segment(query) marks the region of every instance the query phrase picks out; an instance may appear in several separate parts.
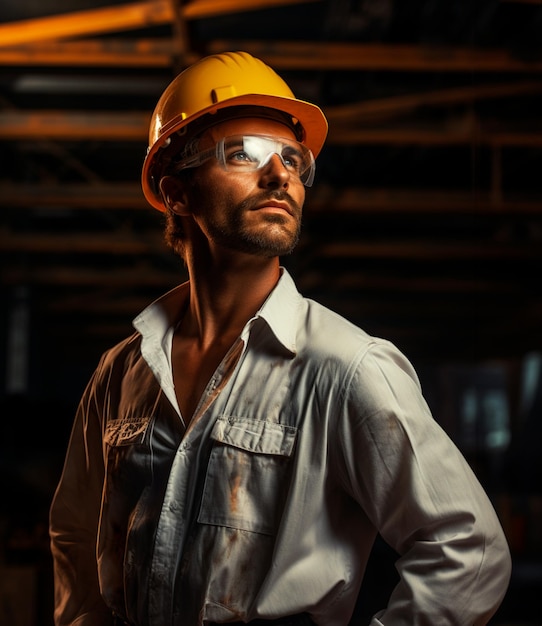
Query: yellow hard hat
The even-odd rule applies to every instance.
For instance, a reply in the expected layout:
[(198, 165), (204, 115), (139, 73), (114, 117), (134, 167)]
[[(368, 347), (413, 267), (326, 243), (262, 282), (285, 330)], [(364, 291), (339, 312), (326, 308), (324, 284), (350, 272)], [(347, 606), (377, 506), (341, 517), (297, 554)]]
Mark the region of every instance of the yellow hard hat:
[(142, 171), (142, 186), (145, 197), (151, 205), (161, 211), (165, 210), (157, 185), (161, 170), (160, 150), (169, 145), (173, 133), (182, 134), (188, 125), (206, 114), (213, 114), (222, 109), (244, 105), (263, 107), (285, 113), (292, 118), (292, 124), (300, 127), (300, 139), (317, 157), (326, 138), (328, 125), (324, 114), (316, 105), (297, 99), (285, 81), (272, 69), (260, 60), (245, 52), (226, 52), (205, 57), (180, 73), (169, 85), (160, 98), (151, 117), (148, 148)]

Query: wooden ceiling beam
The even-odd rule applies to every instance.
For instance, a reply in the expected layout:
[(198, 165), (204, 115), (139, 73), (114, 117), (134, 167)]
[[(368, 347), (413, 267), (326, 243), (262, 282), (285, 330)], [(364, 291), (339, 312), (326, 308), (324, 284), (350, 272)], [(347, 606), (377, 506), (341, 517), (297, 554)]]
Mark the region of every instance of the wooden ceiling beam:
[[(93, 40), (40, 42), (30, 45), (4, 48), (0, 48), (0, 65), (38, 67), (42, 66), (47, 67), (56, 66), (71, 67), (156, 68), (170, 68), (174, 57), (174, 47), (171, 38), (155, 38), (151, 39), (115, 39)], [(188, 64), (197, 60), (198, 56), (193, 55), (186, 58)]]
[(497, 199), (488, 191), (479, 189), (464, 191), (449, 189), (426, 190), (422, 189), (384, 189), (360, 187), (353, 187), (337, 189), (322, 183), (309, 192), (306, 202), (306, 211), (308, 216), (316, 217), (320, 214), (332, 212), (337, 213), (410, 213), (486, 215), (542, 215), (542, 196), (538, 198), (518, 195), (504, 195)]
[[(147, 141), (147, 136), (150, 113), (129, 111), (123, 112), (28, 111), (9, 110), (0, 112), (0, 140), (51, 140), (74, 141), (84, 140), (119, 141)], [(453, 145), (461, 144), (542, 147), (542, 132), (534, 130), (525, 131), (509, 129), (502, 124), (500, 128), (484, 128), (483, 120), (471, 119), (452, 127), (444, 123), (417, 127), (412, 123), (408, 125), (383, 127), (352, 128), (351, 124), (336, 124), (331, 127), (327, 142), (332, 144), (343, 145), (363, 144), (372, 145), (384, 144)], [(333, 108), (326, 111), (333, 117)]]
[(103, 183), (81, 184), (28, 184), (0, 183), (0, 195), (3, 207), (21, 208), (42, 207), (101, 210), (108, 209), (148, 210), (150, 206), (144, 198), (140, 183)]
[[(541, 73), (542, 61), (521, 59), (504, 49), (483, 49), (418, 45), (368, 44), (325, 42), (263, 42), (214, 40), (206, 48), (206, 53), (220, 52), (229, 49), (243, 49), (261, 58), (278, 70), (305, 70), (318, 71), (325, 70), (438, 72)], [(172, 38), (158, 38), (126, 39), (114, 38), (97, 40), (87, 39), (76, 41), (39, 41), (9, 46), (0, 40), (0, 65), (51, 66), (170, 67), (176, 52)], [(185, 59), (188, 65), (197, 60), (197, 54), (189, 54)]]
[(336, 126), (331, 128), (327, 140), (327, 144), (338, 145), (409, 145), (432, 146), (454, 146), (459, 145), (517, 147), (542, 147), (542, 132), (504, 130), (484, 130), (475, 124), (451, 128), (441, 127), (428, 128), (423, 126), (417, 127), (413, 125), (401, 127), (377, 128), (353, 128), (349, 126)]
[(30, 140), (49, 139), (69, 141), (90, 140), (115, 141), (142, 141), (146, 143), (148, 136), (148, 129), (151, 113), (129, 111), (119, 112), (100, 112), (90, 111), (86, 112), (64, 111), (31, 111), (7, 110), (0, 112), (0, 140)]
[(355, 70), (455, 72), (498, 72), (537, 73), (542, 71), (542, 60), (521, 58), (506, 49), (490, 49), (432, 45), (407, 45), (365, 44), (330, 42), (224, 40), (209, 41), (206, 52), (214, 53), (226, 50), (242, 49), (261, 58), (273, 67), (282, 70)]
[[(179, 271), (172, 271), (140, 264), (128, 269), (109, 267), (102, 269), (87, 266), (71, 267), (53, 265), (30, 268), (11, 267), (2, 272), (2, 279), (6, 284), (17, 285), (47, 285), (57, 287), (96, 287), (129, 289), (133, 288), (154, 287), (166, 288), (186, 279), (186, 270), (179, 264)], [(333, 279), (333, 290), (352, 294), (357, 291), (371, 292), (380, 291), (390, 294), (409, 293), (477, 294), (482, 295), (496, 293), (511, 296), (524, 290), (524, 283), (515, 279), (494, 275), (489, 277), (475, 276), (464, 277), (456, 276), (385, 275), (374, 271), (370, 275), (359, 272), (350, 272), (346, 269)], [(298, 281), (303, 291), (315, 290), (329, 284), (325, 273), (308, 270), (299, 272)]]
[[(23, 44), (30, 44), (35, 42), (50, 41), (138, 29), (170, 24), (175, 20), (171, 0), (149, 0), (147, 1), (73, 12), (64, 14), (17, 21), (0, 24), (0, 48)], [(249, 3), (244, 0), (193, 0), (182, 4), (181, 11), (184, 19), (191, 20), (214, 17), (230, 13), (251, 11), (278, 6), (299, 4), (316, 0), (253, 0)]]
[[(454, 295), (461, 294), (486, 295), (494, 293), (511, 296), (523, 290), (524, 286), (520, 281), (496, 275), (488, 277), (471, 275), (467, 278), (458, 276), (442, 275), (437, 276), (413, 275), (403, 275), (396, 273), (392, 275), (380, 274), (377, 270), (371, 273), (355, 272), (345, 268), (338, 276), (336, 272), (329, 272), (333, 275), (333, 290), (351, 294), (361, 291), (365, 293), (377, 291), (396, 295), (405, 293), (409, 294), (427, 292)], [(317, 289), (329, 283), (326, 274), (321, 271), (309, 271), (299, 272), (298, 282), (302, 291), (309, 291)]]
[(0, 24), (0, 48), (16, 45), (73, 38), (90, 35), (102, 35), (108, 33), (157, 26), (171, 23), (173, 17), (169, 0), (149, 0), (149, 1), (67, 13)]
[(70, 314), (74, 313), (90, 315), (98, 313), (101, 315), (129, 315), (131, 319), (139, 312), (151, 303), (152, 298), (138, 295), (132, 295), (124, 293), (122, 297), (116, 298), (109, 297), (105, 298), (96, 297), (95, 293), (91, 291), (85, 297), (80, 294), (74, 297), (67, 296), (63, 298), (57, 297), (46, 302), (46, 310), (50, 312)]
[[(542, 215), (542, 197), (507, 195), (497, 199), (487, 190), (460, 191), (456, 189), (423, 190), (409, 189), (382, 189), (355, 187), (337, 189), (321, 183), (310, 190), (306, 200), (305, 210), (308, 218), (331, 213), (410, 213), (488, 215)], [(0, 182), (0, 195), (4, 209), (55, 208), (76, 210), (83, 209), (100, 211), (105, 210), (149, 210), (150, 206), (144, 198), (139, 182), (121, 183), (61, 184), (24, 184)]]
[(538, 243), (516, 242), (500, 242), (481, 240), (469, 242), (463, 241), (458, 245), (457, 241), (443, 241), (402, 239), (394, 241), (365, 242), (361, 241), (344, 241), (321, 245), (317, 252), (319, 258), (336, 259), (360, 259), (364, 258), (406, 260), (461, 260), (496, 261), (513, 260), (542, 262), (542, 248)]
[[(457, 105), (464, 105), (482, 101), (518, 98), (522, 96), (536, 96), (542, 93), (542, 82), (538, 81), (520, 81), (464, 86), (434, 91), (419, 92), (382, 98), (375, 98), (364, 101), (329, 107), (326, 112), (330, 125), (342, 123), (359, 125), (365, 121), (385, 120), (395, 116), (409, 114), (423, 107), (427, 108), (446, 107)], [(471, 116), (466, 119), (471, 123), (475, 123), (477, 119)]]
[(0, 230), (0, 252), (26, 252), (38, 254), (52, 253), (57, 254), (85, 253), (102, 254), (117, 256), (152, 254), (161, 253), (168, 250), (161, 233), (148, 233), (140, 237), (134, 234), (130, 236), (123, 232), (119, 232), (112, 234), (86, 234), (79, 232), (74, 232), (61, 235), (53, 233), (17, 233), (4, 228)]
[[(479, 240), (471, 242), (444, 241), (399, 239), (395, 240), (371, 242), (363, 241), (345, 241), (320, 245), (316, 253), (317, 258), (351, 259), (372, 258), (376, 259), (427, 260), (471, 260), (496, 261), (513, 260), (542, 262), (542, 249), (537, 243)], [(118, 256), (152, 254), (168, 251), (161, 232), (146, 233), (144, 237), (134, 234), (130, 236), (124, 232), (92, 234), (70, 233), (62, 235), (51, 233), (18, 233), (3, 228), (0, 232), (0, 253), (25, 252), (39, 254), (52, 253), (56, 254), (91, 253)]]
[(2, 273), (2, 279), (5, 283), (15, 285), (46, 285), (58, 287), (87, 287), (91, 286), (120, 288), (124, 291), (131, 288), (154, 287), (166, 288), (177, 284), (185, 274), (181, 266), (178, 272), (169, 271), (162, 268), (154, 269), (138, 265), (128, 269), (108, 268), (101, 271), (97, 268), (79, 267), (64, 267), (54, 266), (29, 269), (11, 268)]

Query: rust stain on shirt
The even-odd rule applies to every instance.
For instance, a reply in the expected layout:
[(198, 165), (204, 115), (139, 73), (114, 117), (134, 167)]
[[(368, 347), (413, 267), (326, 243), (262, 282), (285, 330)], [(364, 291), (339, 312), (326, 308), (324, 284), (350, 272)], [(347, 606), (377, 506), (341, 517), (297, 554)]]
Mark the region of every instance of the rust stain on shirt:
[(241, 481), (241, 475), (236, 476), (232, 477), (231, 491), (230, 500), (230, 508), (231, 512), (237, 512), (239, 502), (238, 504), (239, 489)]

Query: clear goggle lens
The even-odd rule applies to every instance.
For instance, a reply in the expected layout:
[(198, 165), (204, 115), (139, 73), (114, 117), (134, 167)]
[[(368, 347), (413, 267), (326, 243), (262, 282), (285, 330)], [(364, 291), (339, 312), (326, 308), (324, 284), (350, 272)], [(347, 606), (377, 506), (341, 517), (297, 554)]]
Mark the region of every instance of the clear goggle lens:
[(237, 172), (250, 172), (265, 167), (274, 154), (278, 155), (284, 167), (294, 176), (298, 177), (305, 186), (309, 187), (313, 184), (315, 169), (315, 162), (312, 152), (304, 145), (294, 140), (277, 137), (261, 135), (238, 135), (223, 138), (212, 148), (197, 152), (182, 159), (177, 165), (176, 171), (196, 167), (214, 156), (226, 171)]

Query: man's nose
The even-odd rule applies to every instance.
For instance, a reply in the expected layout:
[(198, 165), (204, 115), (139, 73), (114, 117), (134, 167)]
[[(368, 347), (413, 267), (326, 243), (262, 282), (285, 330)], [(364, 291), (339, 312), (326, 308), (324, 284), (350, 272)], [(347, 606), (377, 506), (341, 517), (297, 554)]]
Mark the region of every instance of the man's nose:
[(290, 178), (290, 173), (281, 157), (278, 153), (272, 153), (262, 169), (263, 178), (265, 181), (266, 186), (271, 186), (288, 187)]

